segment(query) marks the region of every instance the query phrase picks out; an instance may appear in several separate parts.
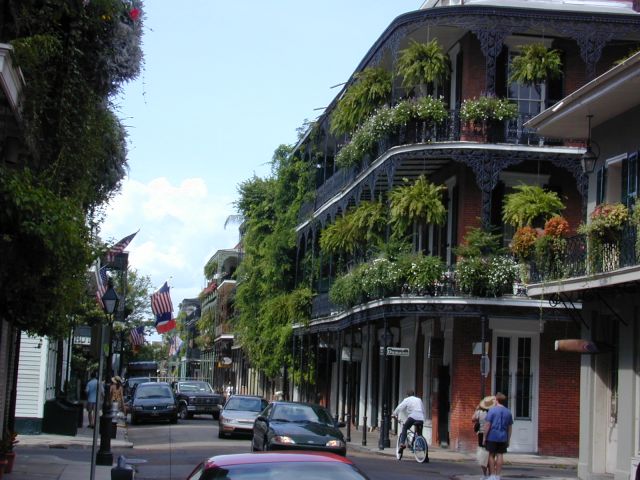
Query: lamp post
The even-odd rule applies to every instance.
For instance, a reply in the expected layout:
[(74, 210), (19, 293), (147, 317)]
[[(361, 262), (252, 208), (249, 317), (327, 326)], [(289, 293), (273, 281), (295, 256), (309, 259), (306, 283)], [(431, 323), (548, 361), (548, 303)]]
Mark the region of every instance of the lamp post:
[(393, 334), (389, 331), (386, 317), (385, 315), (384, 322), (383, 333), (382, 337), (383, 343), (383, 348), (381, 352), (383, 356), (383, 376), (382, 380), (383, 384), (382, 407), (382, 426), (380, 432), (380, 436), (378, 444), (378, 448), (382, 450), (390, 447), (389, 430), (390, 424), (388, 372), (387, 348), (393, 340)]
[(581, 159), (581, 165), (584, 173), (588, 175), (594, 172), (596, 163), (598, 158), (598, 153), (594, 152), (592, 148), (592, 144), (594, 143), (591, 138), (591, 120), (593, 116), (592, 114), (587, 115), (588, 121), (588, 132), (586, 149)]
[[(102, 301), (107, 318), (106, 330), (109, 344), (107, 364), (105, 368), (106, 375), (104, 385), (102, 414), (100, 420), (100, 448), (96, 455), (96, 464), (111, 466), (113, 463), (113, 455), (111, 451), (111, 434), (112, 422), (111, 407), (108, 388), (110, 384), (109, 379), (109, 374), (111, 367), (111, 344), (113, 315), (116, 310), (119, 301), (119, 297), (113, 287), (111, 279), (108, 280), (108, 288), (102, 297)], [(104, 338), (100, 345), (103, 351), (104, 345)], [(101, 358), (105, 352), (101, 351)]]

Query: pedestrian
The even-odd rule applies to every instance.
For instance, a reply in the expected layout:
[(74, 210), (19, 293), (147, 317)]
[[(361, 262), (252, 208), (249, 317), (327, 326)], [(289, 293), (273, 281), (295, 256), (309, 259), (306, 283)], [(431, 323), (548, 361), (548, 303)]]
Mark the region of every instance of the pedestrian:
[(121, 376), (115, 376), (111, 378), (112, 382), (110, 388), (110, 397), (112, 406), (112, 410), (116, 410), (125, 414), (124, 398), (123, 391), (123, 382)]
[(391, 416), (397, 418), (400, 411), (405, 411), (406, 419), (403, 423), (400, 439), (400, 448), (406, 448), (406, 443), (407, 432), (415, 423), (417, 435), (422, 435), (422, 429), (425, 417), (423, 403), (421, 399), (415, 396), (415, 392), (411, 389), (406, 391), (406, 397), (396, 408)]
[(480, 401), (472, 417), (472, 421), (474, 425), (474, 431), (476, 432), (478, 440), (478, 445), (476, 453), (477, 462), (481, 467), (483, 474), (483, 478), (488, 477), (491, 473), (489, 466), (489, 453), (484, 446), (484, 431), (488, 410), (496, 404), (495, 396), (487, 396)]
[(234, 390), (232, 385), (230, 381), (228, 381), (225, 390), (225, 396), (227, 401), (231, 395), (232, 395)]
[(98, 383), (95, 372), (92, 372), (90, 376), (91, 377), (87, 384), (85, 388), (85, 392), (87, 396), (86, 409), (87, 409), (88, 417), (89, 428), (94, 428), (95, 426), (96, 411), (97, 393), (97, 389)]
[(491, 473), (490, 480), (500, 480), (500, 477), (504, 459), (503, 456), (506, 452), (508, 448), (512, 431), (513, 419), (512, 412), (506, 407), (507, 397), (503, 394), (499, 392), (495, 395), (497, 404), (489, 409), (485, 420), (484, 443), (489, 453), (489, 469)]

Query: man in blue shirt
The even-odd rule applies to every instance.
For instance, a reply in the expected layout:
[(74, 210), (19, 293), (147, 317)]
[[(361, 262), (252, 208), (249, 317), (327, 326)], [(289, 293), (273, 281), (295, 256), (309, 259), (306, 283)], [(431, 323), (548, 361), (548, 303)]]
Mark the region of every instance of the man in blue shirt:
[(91, 378), (85, 387), (85, 391), (87, 395), (87, 400), (86, 407), (88, 414), (88, 418), (89, 428), (94, 428), (95, 424), (95, 417), (97, 397), (97, 389), (98, 383), (95, 372), (91, 372)]
[(500, 480), (500, 476), (503, 463), (503, 455), (507, 450), (512, 432), (513, 418), (510, 410), (506, 407), (507, 397), (499, 391), (496, 395), (497, 404), (488, 411), (485, 421), (484, 443), (486, 448), (490, 454), (489, 460), (490, 466), (490, 470), (493, 474), (488, 478), (491, 480)]

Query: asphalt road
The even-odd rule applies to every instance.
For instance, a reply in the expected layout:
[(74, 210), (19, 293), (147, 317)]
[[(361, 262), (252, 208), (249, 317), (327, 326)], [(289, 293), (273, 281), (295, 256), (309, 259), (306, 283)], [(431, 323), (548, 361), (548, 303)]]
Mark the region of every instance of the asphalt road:
[[(120, 453), (129, 458), (142, 459), (147, 461), (138, 467), (137, 480), (172, 480), (185, 479), (198, 463), (213, 455), (250, 452), (250, 440), (246, 438), (217, 439), (218, 430), (217, 421), (212, 420), (211, 416), (197, 416), (191, 420), (180, 420), (176, 426), (165, 423), (128, 426), (128, 438), (134, 444), (134, 448), (120, 449), (112, 449), (115, 459)], [(431, 461), (427, 464), (418, 464), (412, 459), (405, 458), (400, 463), (392, 457), (370, 452), (362, 452), (353, 447), (348, 450), (348, 457), (373, 480), (392, 479), (396, 480), (419, 479), (480, 480), (480, 469), (472, 462)], [(576, 479), (575, 470), (556, 469), (540, 466), (507, 466), (503, 472), (502, 480), (542, 479), (540, 480)], [(28, 449), (30, 454), (56, 455), (60, 457), (81, 461), (90, 460), (90, 449), (79, 447), (52, 450), (47, 448), (36, 447)]]

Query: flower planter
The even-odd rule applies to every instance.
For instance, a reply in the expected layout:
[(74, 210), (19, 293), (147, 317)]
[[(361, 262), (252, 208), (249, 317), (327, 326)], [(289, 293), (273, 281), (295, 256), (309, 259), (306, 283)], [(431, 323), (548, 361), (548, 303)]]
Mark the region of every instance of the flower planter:
[(6, 469), (7, 468), (8, 460), (4, 459), (0, 459), (0, 480), (2, 479)]

